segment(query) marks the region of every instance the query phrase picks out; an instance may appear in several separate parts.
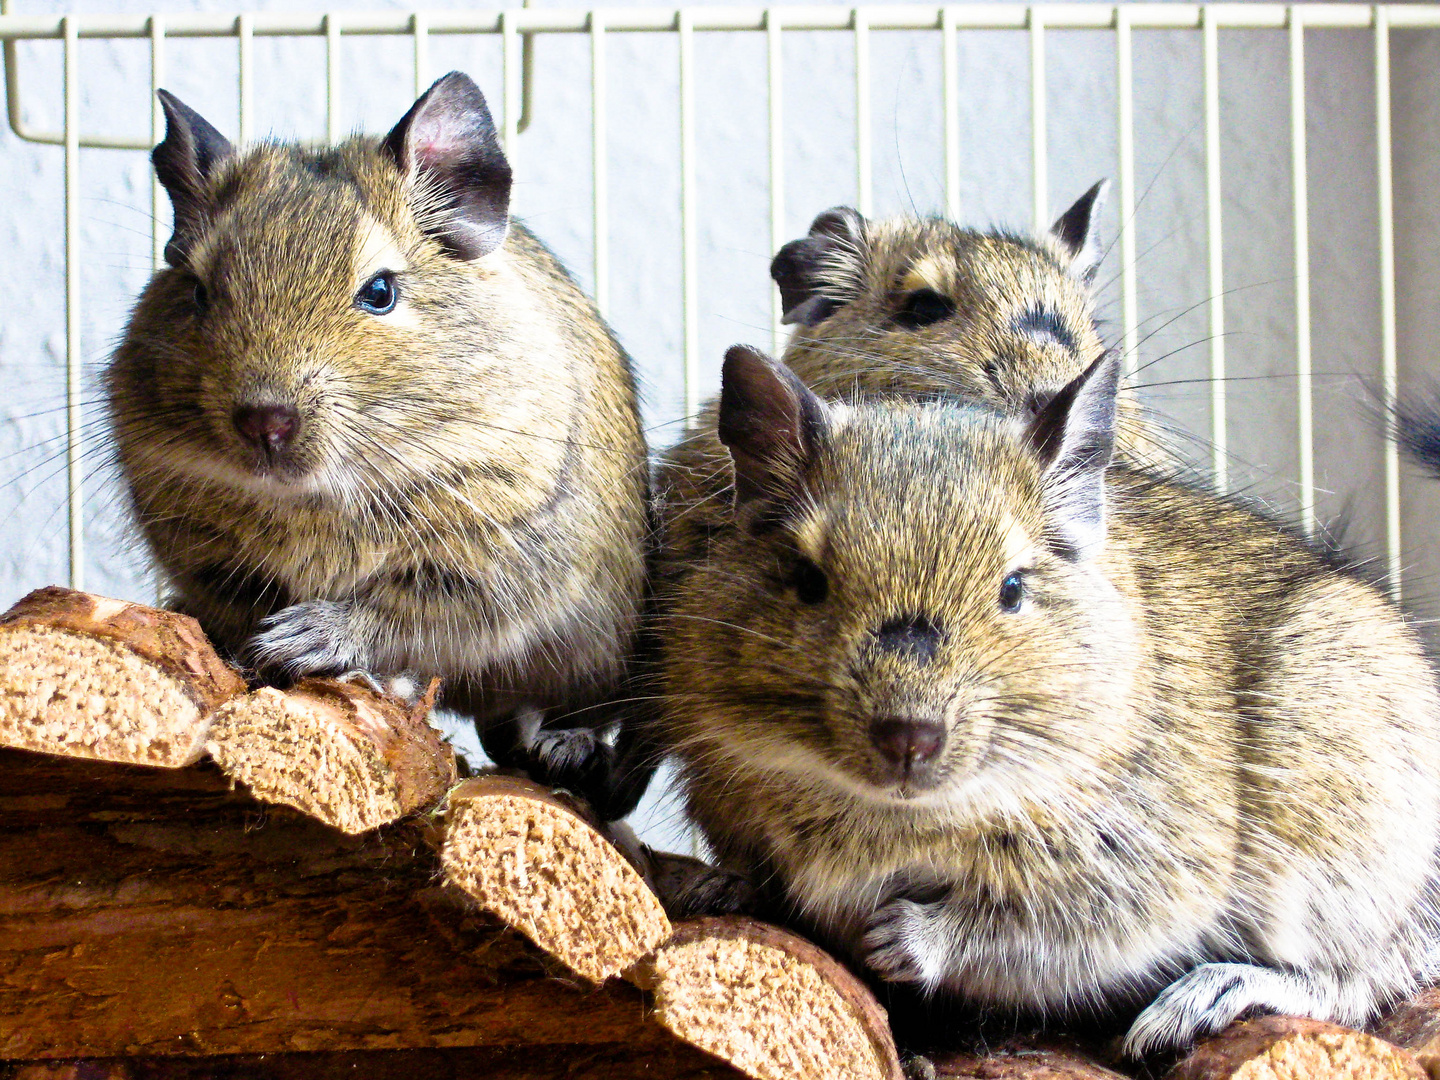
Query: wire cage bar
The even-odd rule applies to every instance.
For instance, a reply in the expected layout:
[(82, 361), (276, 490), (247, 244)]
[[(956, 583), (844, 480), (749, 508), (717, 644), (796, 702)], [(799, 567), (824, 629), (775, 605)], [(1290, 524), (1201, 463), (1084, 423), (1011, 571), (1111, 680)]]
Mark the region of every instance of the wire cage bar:
[[(343, 72), (341, 42), (349, 36), (388, 35), (410, 38), (417, 94), (429, 83), (431, 38), (442, 35), (499, 34), (503, 44), (503, 140), (513, 159), (532, 94), (524, 45), (536, 33), (588, 34), (591, 67), (593, 268), (596, 297), (603, 312), (610, 303), (607, 47), (615, 33), (673, 34), (678, 42), (684, 398), (690, 414), (699, 407), (698, 190), (696, 180), (695, 34), (704, 31), (751, 31), (763, 35), (765, 52), (770, 244), (772, 251), (785, 241), (784, 84), (785, 35), (799, 31), (833, 31), (853, 36), (857, 208), (868, 214), (872, 201), (871, 39), (886, 30), (935, 31), (943, 76), (943, 192), (947, 214), (961, 214), (961, 141), (956, 85), (958, 31), (1007, 28), (1028, 34), (1032, 210), (1039, 229), (1050, 222), (1046, 60), (1047, 31), (1067, 29), (1111, 30), (1115, 34), (1122, 342), (1132, 371), (1140, 348), (1137, 289), (1135, 124), (1133, 31), (1144, 29), (1194, 30), (1201, 41), (1210, 391), (1210, 432), (1216, 482), (1226, 488), (1228, 460), (1218, 32), (1225, 29), (1275, 29), (1288, 33), (1290, 145), (1293, 208), (1299, 509), (1305, 530), (1316, 529), (1305, 66), (1307, 29), (1370, 30), (1374, 36), (1382, 369), (1386, 405), (1394, 404), (1397, 383), (1396, 290), (1391, 129), (1390, 36), (1394, 28), (1440, 27), (1440, 4), (1386, 4), (1164, 3), (976, 4), (841, 7), (523, 8), (488, 11), (299, 13), (295, 12), (47, 15), (1, 15), (9, 125), (19, 139), (63, 147), (65, 184), (67, 456), (70, 583), (79, 588), (84, 578), (83, 451), (81, 436), (81, 223), (78, 197), (82, 148), (148, 150), (163, 133), (163, 113), (153, 106), (146, 139), (84, 129), (78, 75), (86, 41), (148, 38), (152, 91), (165, 80), (167, 42), (187, 38), (233, 39), (238, 53), (238, 130), (242, 141), (254, 138), (254, 40), (258, 37), (312, 37), (324, 40), (328, 137), (338, 139)], [(27, 125), (15, 43), (57, 39), (63, 49), (63, 130), (40, 130)], [(1399, 465), (1392, 446), (1384, 463), (1385, 558), (1392, 589), (1399, 595), (1402, 557)], [(152, 184), (152, 263), (163, 260), (162, 195)], [(771, 296), (771, 330), (777, 349), (782, 340), (778, 297)]]

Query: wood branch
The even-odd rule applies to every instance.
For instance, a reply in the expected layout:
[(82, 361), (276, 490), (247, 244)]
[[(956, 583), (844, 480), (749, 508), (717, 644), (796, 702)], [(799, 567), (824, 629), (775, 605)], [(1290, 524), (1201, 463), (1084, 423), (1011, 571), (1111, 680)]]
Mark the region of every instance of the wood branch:
[(236, 787), (212, 765), (160, 770), (0, 750), (0, 1001), (0, 1060), (31, 1060), (354, 1052), (403, 1048), (490, 1048), (517, 1070), (533, 1047), (537, 1076), (563, 1076), (566, 1059), (626, 1062), (631, 1074), (646, 1060), (676, 1060), (683, 1074), (725, 1076), (713, 1060), (683, 1048), (647, 1015), (642, 993), (621, 982), (581, 986), (547, 957), (441, 880), (439, 860), (416, 821), (354, 838), (285, 807), (267, 806)]
[(30, 593), (0, 618), (0, 745), (126, 763), (177, 767), (194, 761), (202, 754), (209, 714), (224, 701), (246, 690), (242, 679), (218, 657), (193, 619), (183, 615), (51, 586)]
[(631, 862), (600, 831), (577, 804), (532, 782), (493, 774), (466, 781), (450, 794), (442, 857), (447, 879), (584, 978), (598, 983), (632, 966), (670, 937), (671, 927), (660, 903)]
[(1371, 1035), (1316, 1020), (1282, 1016), (1266, 1016), (1234, 1024), (1198, 1047), (1167, 1074), (1167, 1080), (1306, 1080), (1323, 1077), (1327, 1080), (1425, 1080), (1427, 1074), (1409, 1052)]
[(261, 800), (293, 806), (344, 832), (359, 834), (437, 804), (456, 781), (455, 757), (450, 747), (427, 720), (439, 686), (437, 679), (413, 709), (357, 683), (309, 678), (287, 692), (265, 687), (220, 706), (212, 720), (206, 749), (228, 774), (247, 785)]
[(2, 1080), (282, 1080), (506, 1080), (728, 1080), (743, 1080), (742, 1074), (698, 1050), (672, 1040), (641, 1055), (615, 1045), (500, 1048), (495, 1047), (201, 1057), (142, 1058), (25, 1063), (0, 1072)]
[(679, 923), (672, 938), (630, 976), (653, 991), (657, 1020), (683, 1039), (731, 1063), (758, 1080), (789, 1080), (794, 1077), (899, 1080), (902, 1075), (885, 1013), (866, 988), (835, 959), (811, 943), (778, 928), (743, 918), (708, 918)]
[(932, 1056), (929, 1060), (932, 1070), (911, 1070), (915, 1073), (940, 1080), (1124, 1080), (1125, 1075), (1101, 1064), (1095, 1052), (1089, 1048), (1049, 1040), (1033, 1043), (1020, 1041), (1008, 1042), (985, 1053), (958, 1052)]
[(1440, 987), (1434, 987), (1422, 991), (1387, 1014), (1371, 1030), (1374, 1035), (1411, 1052), (1433, 1080), (1440, 1080)]

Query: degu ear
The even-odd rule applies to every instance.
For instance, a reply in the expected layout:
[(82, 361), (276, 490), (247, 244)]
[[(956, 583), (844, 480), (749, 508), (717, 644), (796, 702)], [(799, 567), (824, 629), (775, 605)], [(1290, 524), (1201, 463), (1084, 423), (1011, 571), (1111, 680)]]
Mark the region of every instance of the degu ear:
[(1070, 558), (1083, 558), (1099, 548), (1106, 536), (1105, 472), (1113, 455), (1121, 353), (1114, 349), (1103, 354), (1091, 367), (1061, 390), (1029, 424), (1026, 435), (1043, 468), (1046, 505), (1058, 550)]
[(1098, 220), (1108, 193), (1109, 181), (1101, 179), (1051, 225), (1048, 236), (1070, 275), (1077, 278), (1087, 285), (1092, 281), (1103, 253), (1099, 235)]
[(795, 493), (805, 467), (824, 437), (829, 424), (827, 407), (783, 364), (748, 346), (735, 346), (727, 351), (723, 367), (718, 429), (719, 438), (729, 449), (734, 465), (737, 508), (760, 498), (785, 498)]
[[(771, 274), (781, 293), (783, 314), (782, 323), (814, 326), (828, 318), (843, 303), (832, 294), (836, 284), (832, 279), (837, 264), (860, 260), (866, 221), (858, 212), (848, 207), (835, 207), (816, 216), (807, 237), (785, 244), (772, 260)], [(822, 295), (822, 289), (829, 284), (832, 295)]]
[(503, 244), (507, 231), (512, 172), (500, 146), (498, 135), (482, 92), (468, 76), (456, 70), (438, 80), (414, 104), (381, 144), (410, 182), (421, 227), (464, 261), (482, 258)]
[(164, 250), (165, 260), (172, 266), (183, 265), (194, 242), (202, 232), (208, 213), (205, 191), (208, 180), (218, 165), (234, 155), (233, 145), (201, 116), (163, 88), (157, 91), (167, 123), (165, 138), (152, 151), (151, 158), (157, 178), (169, 195), (173, 207), (174, 231)]

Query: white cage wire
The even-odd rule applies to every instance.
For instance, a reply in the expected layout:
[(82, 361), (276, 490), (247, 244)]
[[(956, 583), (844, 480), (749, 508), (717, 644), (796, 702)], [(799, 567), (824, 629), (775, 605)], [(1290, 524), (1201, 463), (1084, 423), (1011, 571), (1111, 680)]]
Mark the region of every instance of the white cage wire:
[[(66, 463), (69, 581), (81, 588), (85, 577), (85, 449), (82, 437), (82, 263), (81, 150), (93, 148), (146, 151), (163, 135), (163, 118), (152, 90), (166, 84), (168, 52), (183, 39), (218, 38), (234, 41), (238, 88), (238, 136), (243, 143), (257, 135), (253, 54), (257, 38), (309, 37), (324, 41), (325, 132), (332, 140), (342, 135), (341, 102), (346, 80), (341, 41), (356, 36), (388, 36), (410, 52), (417, 94), (431, 80), (431, 43), (451, 35), (498, 35), (503, 66), (499, 109), (505, 143), (523, 176), (529, 96), (539, 73), (529, 60), (535, 35), (586, 35), (589, 41), (591, 287), (605, 311), (616, 272), (610, 257), (612, 172), (605, 148), (610, 137), (606, 73), (611, 44), (621, 34), (671, 35), (677, 42), (680, 278), (683, 411), (693, 413), (701, 397), (701, 292), (695, 81), (697, 34), (717, 30), (764, 36), (770, 251), (788, 240), (786, 202), (785, 43), (801, 30), (849, 34), (854, 50), (848, 93), (853, 95), (854, 202), (865, 214), (873, 210), (872, 40), (886, 31), (927, 31), (940, 58), (943, 129), (943, 210), (959, 218), (962, 154), (972, 153), (960, 123), (956, 41), (962, 30), (1012, 30), (1028, 36), (1029, 140), (1032, 225), (1042, 228), (1052, 217), (1047, 42), (1053, 30), (1097, 30), (1113, 35), (1119, 248), (1119, 338), (1133, 367), (1140, 350), (1139, 257), (1134, 221), (1137, 199), (1134, 40), (1140, 30), (1186, 31), (1201, 38), (1206, 262), (1210, 465), (1224, 487), (1231, 455), (1223, 237), (1220, 36), (1226, 30), (1273, 30), (1286, 35), (1293, 274), (1293, 386), (1298, 484), (1294, 507), (1305, 530), (1316, 530), (1315, 416), (1313, 406), (1310, 178), (1316, 166), (1307, 156), (1306, 31), (1364, 31), (1373, 41), (1375, 244), (1379, 274), (1380, 382), (1387, 403), (1397, 392), (1396, 285), (1391, 123), (1391, 30), (1440, 27), (1440, 5), (1076, 3), (780, 7), (721, 6), (576, 10), (527, 8), (496, 11), (100, 15), (0, 15), (10, 129), (21, 141), (58, 146), (64, 160)], [(92, 41), (148, 41), (151, 99), (148, 137), (119, 136), (90, 128), (81, 108), (82, 53)], [(26, 120), (33, 88), (22, 76), (18, 43), (58, 42), (62, 64), (60, 129), (43, 131)], [(1384, 564), (1397, 593), (1402, 580), (1401, 473), (1395, 451), (1388, 448), (1383, 467)], [(168, 228), (164, 197), (152, 183), (151, 259), (158, 267)], [(776, 349), (782, 345), (777, 297), (771, 293), (770, 331)]]

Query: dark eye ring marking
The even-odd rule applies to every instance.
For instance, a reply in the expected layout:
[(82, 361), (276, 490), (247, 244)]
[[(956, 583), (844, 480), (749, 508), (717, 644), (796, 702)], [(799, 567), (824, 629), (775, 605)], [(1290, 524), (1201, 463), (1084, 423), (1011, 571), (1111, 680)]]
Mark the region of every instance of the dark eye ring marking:
[(398, 289), (394, 272), (387, 270), (380, 270), (355, 293), (354, 304), (362, 310), (375, 315), (384, 315), (393, 311), (398, 300)]
[(956, 305), (953, 299), (931, 288), (920, 288), (905, 294), (900, 308), (893, 317), (894, 325), (904, 329), (915, 329), (942, 321), (951, 317), (956, 312)]
[(1012, 326), (1015, 331), (1040, 340), (1047, 339), (1073, 352), (1077, 347), (1076, 337), (1055, 312), (1041, 307), (1032, 307), (1014, 320)]
[(826, 573), (810, 559), (802, 556), (796, 562), (791, 581), (796, 590), (797, 598), (804, 604), (813, 606), (824, 602), (828, 595), (829, 583)]
[(1003, 580), (1000, 587), (999, 600), (1001, 610), (1008, 614), (1018, 613), (1025, 595), (1023, 576), (1018, 570), (1007, 575)]

